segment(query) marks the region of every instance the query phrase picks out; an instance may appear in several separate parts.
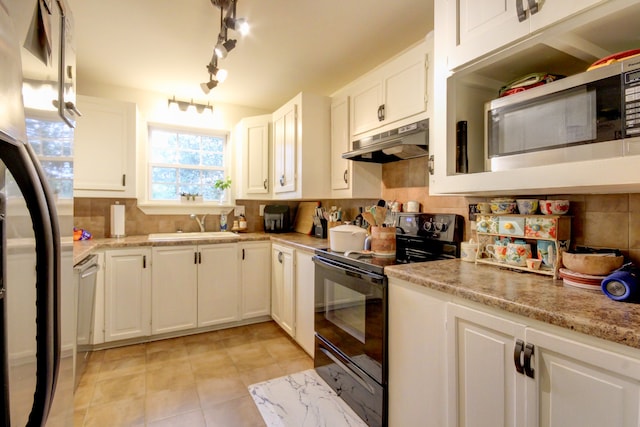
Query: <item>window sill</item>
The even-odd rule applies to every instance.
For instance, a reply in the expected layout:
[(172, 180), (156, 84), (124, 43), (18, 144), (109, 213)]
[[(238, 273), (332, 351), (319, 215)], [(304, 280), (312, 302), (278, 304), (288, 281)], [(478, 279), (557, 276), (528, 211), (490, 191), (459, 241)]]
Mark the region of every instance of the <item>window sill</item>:
[(148, 215), (169, 215), (192, 214), (211, 214), (215, 215), (226, 214), (231, 214), (236, 206), (229, 204), (220, 204), (216, 202), (204, 202), (200, 203), (196, 202), (154, 203), (150, 201), (145, 203), (138, 203), (138, 208)]

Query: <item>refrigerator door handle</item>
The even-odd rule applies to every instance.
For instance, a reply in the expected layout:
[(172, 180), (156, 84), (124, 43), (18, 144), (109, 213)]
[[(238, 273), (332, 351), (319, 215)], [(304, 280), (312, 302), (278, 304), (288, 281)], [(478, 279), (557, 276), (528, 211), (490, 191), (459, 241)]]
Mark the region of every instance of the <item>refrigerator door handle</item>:
[[(33, 226), (36, 248), (36, 379), (33, 404), (27, 425), (44, 425), (50, 410), (59, 370), (60, 356), (60, 307), (61, 259), (60, 234), (55, 205), (43, 172), (34, 152), (28, 144), (13, 140), (0, 142), (0, 157), (14, 178), (25, 200)], [(5, 248), (7, 242), (1, 242)], [(3, 235), (3, 240), (7, 237)]]

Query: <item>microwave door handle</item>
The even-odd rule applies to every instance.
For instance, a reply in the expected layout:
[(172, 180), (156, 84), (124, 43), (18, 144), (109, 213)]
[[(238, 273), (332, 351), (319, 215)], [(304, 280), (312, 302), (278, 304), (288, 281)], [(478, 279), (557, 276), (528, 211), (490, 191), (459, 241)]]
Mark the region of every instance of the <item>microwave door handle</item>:
[(42, 179), (42, 172), (38, 163), (33, 161), (35, 155), (28, 145), (14, 141), (3, 141), (0, 145), (0, 157), (14, 178), (25, 200), (33, 226), (36, 248), (36, 378), (33, 405), (29, 418), (28, 425), (44, 425), (50, 409), (58, 374), (60, 351), (59, 296), (60, 267), (59, 234), (57, 219), (53, 217), (50, 204), (53, 200), (46, 184)]

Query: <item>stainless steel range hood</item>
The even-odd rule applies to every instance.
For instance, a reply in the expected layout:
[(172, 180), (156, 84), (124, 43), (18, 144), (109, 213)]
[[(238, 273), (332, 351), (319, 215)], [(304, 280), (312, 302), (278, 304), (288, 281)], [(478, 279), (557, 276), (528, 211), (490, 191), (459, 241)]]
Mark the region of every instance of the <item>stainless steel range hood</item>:
[(343, 158), (356, 161), (361, 161), (377, 163), (384, 163), (401, 160), (425, 156), (428, 154), (428, 136), (429, 120), (426, 119), (366, 138), (354, 141), (352, 143), (353, 150), (342, 154)]

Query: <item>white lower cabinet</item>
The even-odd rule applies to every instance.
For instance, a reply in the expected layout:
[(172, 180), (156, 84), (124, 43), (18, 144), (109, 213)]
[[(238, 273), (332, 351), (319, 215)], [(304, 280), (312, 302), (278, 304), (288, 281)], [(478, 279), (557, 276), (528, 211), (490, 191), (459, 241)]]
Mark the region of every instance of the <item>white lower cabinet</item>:
[(270, 315), (271, 311), (271, 245), (270, 241), (263, 241), (261, 242), (245, 242), (239, 244), (240, 259), (241, 305), (241, 319), (247, 319)]
[(198, 249), (196, 245), (186, 246), (162, 246), (153, 248), (152, 295), (152, 335), (193, 328), (197, 327), (198, 315), (198, 280), (197, 263)]
[(133, 248), (129, 249), (110, 250), (105, 252), (105, 342), (148, 336), (151, 331), (151, 274), (150, 267), (151, 251), (147, 248)]
[(388, 344), (389, 354), (389, 426), (408, 426), (439, 427), (446, 426), (446, 370), (445, 337), (446, 301), (438, 297), (437, 293), (426, 288), (390, 279), (389, 290), (389, 318), (388, 322), (389, 338)]
[(290, 247), (277, 244), (272, 244), (272, 255), (271, 260), (272, 264), (271, 303), (271, 317), (290, 335), (295, 338), (295, 275), (294, 256), (295, 250)]
[(232, 322), (240, 319), (240, 289), (238, 285), (239, 265), (236, 243), (223, 244), (198, 245), (198, 266), (197, 270), (198, 282), (197, 307), (197, 326), (202, 327)]
[(455, 361), (449, 372), (449, 384), (453, 386), (449, 395), (451, 400), (449, 425), (468, 426), (513, 426), (540, 427), (555, 426), (572, 427), (595, 426), (638, 426), (640, 405), (640, 360), (608, 349), (588, 344), (534, 327), (530, 327), (489, 313), (449, 303), (448, 316), (448, 342), (449, 360)]
[(296, 249), (295, 257), (295, 339), (302, 348), (313, 358), (314, 352), (314, 318), (315, 308), (314, 304), (315, 294), (314, 290), (315, 272), (315, 267), (312, 259), (313, 254)]

